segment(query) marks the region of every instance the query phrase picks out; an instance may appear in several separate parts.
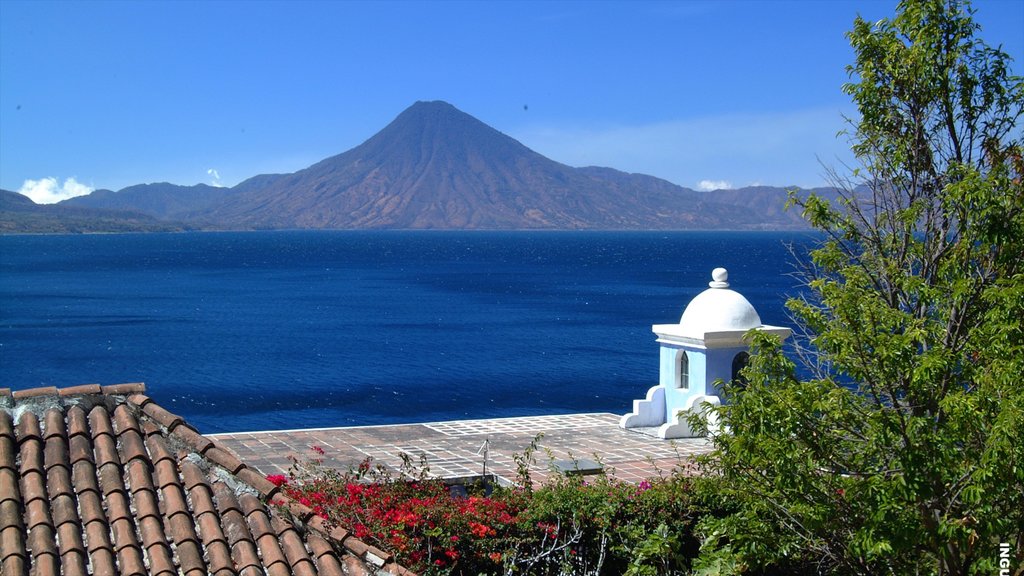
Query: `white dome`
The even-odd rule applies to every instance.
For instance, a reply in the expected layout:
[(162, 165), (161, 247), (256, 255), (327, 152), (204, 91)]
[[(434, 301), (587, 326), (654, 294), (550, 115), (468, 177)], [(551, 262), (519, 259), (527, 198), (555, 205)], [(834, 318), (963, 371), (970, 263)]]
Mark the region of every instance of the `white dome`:
[(745, 297), (729, 288), (727, 271), (723, 268), (717, 268), (712, 272), (713, 281), (709, 283), (710, 288), (696, 296), (687, 306), (682, 315), (679, 323), (681, 332), (687, 337), (703, 339), (708, 332), (743, 331), (761, 327), (762, 323), (758, 313)]

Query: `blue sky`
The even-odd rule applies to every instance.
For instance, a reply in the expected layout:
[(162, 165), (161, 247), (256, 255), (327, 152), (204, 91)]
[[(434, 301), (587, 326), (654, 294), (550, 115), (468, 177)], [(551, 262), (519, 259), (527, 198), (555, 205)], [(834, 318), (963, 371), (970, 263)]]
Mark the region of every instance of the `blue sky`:
[[(459, 2), (244, 2), (239, 0), (207, 2), (67, 2), (0, 0), (0, 188), (31, 193), (36, 201), (49, 201), (99, 188), (115, 189), (146, 182), (233, 185), (255, 174), (294, 171), (361, 144), (416, 100), (445, 100), (548, 157), (573, 166), (597, 165), (654, 175), (693, 189), (754, 185), (826, 185), (825, 168), (848, 159), (846, 142), (836, 136), (854, 110), (840, 88), (853, 55), (844, 36), (857, 13), (872, 20), (894, 15), (896, 1)], [(982, 39), (1014, 56), (1016, 73), (1024, 73), (1024, 0), (976, 0)]]

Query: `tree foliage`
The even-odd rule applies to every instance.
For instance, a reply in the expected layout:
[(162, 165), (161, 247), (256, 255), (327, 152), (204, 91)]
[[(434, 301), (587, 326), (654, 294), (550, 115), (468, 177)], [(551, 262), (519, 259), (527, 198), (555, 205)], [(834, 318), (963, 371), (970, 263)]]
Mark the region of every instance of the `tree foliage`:
[(800, 370), (771, 337), (752, 333), (753, 355), (745, 387), (726, 386), (727, 403), (716, 411), (727, 432), (715, 437), (717, 452), (705, 463), (737, 507), (732, 515), (705, 519), (702, 567), (730, 566), (739, 571), (769, 566), (794, 572), (850, 574), (998, 574), (999, 543), (1009, 543), (1018, 575), (1024, 568), (1024, 197), (1020, 121), (1024, 99), (1024, 83), (1011, 73), (1009, 56), (981, 42), (970, 5), (956, 0), (902, 1), (894, 18), (872, 23), (857, 18), (848, 37), (856, 55), (845, 90), (860, 111), (849, 133), (858, 168), (831, 174), (844, 193), (834, 206), (818, 197), (791, 200), (826, 238), (805, 263), (808, 294), (787, 303), (804, 335)]

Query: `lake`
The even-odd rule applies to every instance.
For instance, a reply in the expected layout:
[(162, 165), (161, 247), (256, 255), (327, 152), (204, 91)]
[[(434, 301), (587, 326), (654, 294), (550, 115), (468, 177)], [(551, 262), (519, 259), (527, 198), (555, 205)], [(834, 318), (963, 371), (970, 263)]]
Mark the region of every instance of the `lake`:
[(625, 413), (658, 379), (658, 348), (650, 325), (677, 322), (688, 300), (706, 288), (713, 267), (727, 267), (733, 288), (748, 297), (766, 324), (789, 325), (782, 303), (797, 290), (788, 243), (802, 250), (814, 238), (809, 233), (727, 232), (556, 232), (298, 231), (164, 234), (0, 236), (0, 387), (68, 386), (86, 383), (146, 382), (149, 395), (205, 432), (324, 427), (599, 411)]

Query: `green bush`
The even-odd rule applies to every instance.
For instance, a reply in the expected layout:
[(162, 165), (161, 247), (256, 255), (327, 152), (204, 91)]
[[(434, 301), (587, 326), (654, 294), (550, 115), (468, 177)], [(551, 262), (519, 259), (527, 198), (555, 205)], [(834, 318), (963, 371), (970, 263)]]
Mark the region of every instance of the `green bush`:
[(308, 506), (329, 523), (345, 527), (361, 539), (395, 554), (397, 561), (415, 571), (433, 575), (529, 574), (534, 575), (662, 575), (687, 573), (699, 546), (692, 529), (698, 516), (690, 480), (676, 474), (635, 485), (608, 477), (557, 476), (537, 488), (529, 478), (528, 465), (522, 466), (519, 487), (507, 488), (477, 484), (468, 486), (466, 497), (453, 496), (444, 481), (429, 478), (427, 467), (416, 467), (408, 459), (400, 481), (369, 459), (353, 470), (339, 471), (325, 467), (316, 459), (294, 465), (288, 476), (269, 476), (270, 480), (283, 488), (287, 496)]

